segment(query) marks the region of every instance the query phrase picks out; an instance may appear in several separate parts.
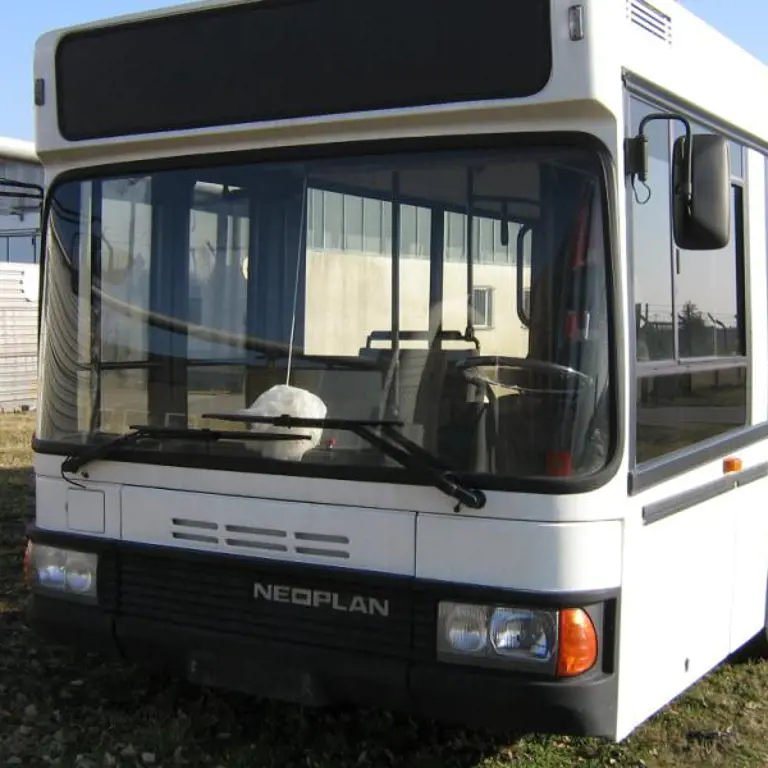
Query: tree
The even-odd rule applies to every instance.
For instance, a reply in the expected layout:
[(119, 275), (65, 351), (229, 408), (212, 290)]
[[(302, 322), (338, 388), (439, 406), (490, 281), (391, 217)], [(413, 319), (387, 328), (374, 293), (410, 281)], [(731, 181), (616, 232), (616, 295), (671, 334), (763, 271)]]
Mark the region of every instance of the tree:
[(683, 326), (690, 327), (702, 327), (706, 324), (702, 312), (698, 309), (697, 305), (690, 301), (687, 301), (683, 306), (680, 315), (680, 321)]

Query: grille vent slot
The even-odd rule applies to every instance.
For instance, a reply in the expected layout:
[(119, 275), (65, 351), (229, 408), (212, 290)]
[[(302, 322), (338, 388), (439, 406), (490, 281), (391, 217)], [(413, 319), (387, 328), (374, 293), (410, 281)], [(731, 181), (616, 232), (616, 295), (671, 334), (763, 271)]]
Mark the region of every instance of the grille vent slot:
[(646, 32), (669, 45), (672, 45), (672, 18), (645, 0), (626, 0), (627, 17), (631, 22)]
[(302, 531), (292, 531), (254, 526), (232, 525), (226, 524), (222, 526), (215, 522), (203, 520), (172, 518), (171, 536), (176, 540), (207, 544), (217, 546), (225, 550), (244, 552), (263, 551), (279, 552), (307, 557), (336, 559), (350, 559), (350, 539), (345, 535), (326, 533), (314, 533)]

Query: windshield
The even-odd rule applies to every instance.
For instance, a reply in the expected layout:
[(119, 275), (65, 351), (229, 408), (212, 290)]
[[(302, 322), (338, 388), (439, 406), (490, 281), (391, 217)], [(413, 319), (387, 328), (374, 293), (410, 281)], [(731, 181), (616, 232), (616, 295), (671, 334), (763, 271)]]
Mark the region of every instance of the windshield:
[[(325, 158), (287, 162), (242, 162), (65, 181), (54, 188), (48, 213), (38, 436), (43, 443), (82, 445), (109, 439), (137, 424), (232, 429), (225, 415), (251, 408), (267, 417), (290, 413), (332, 419), (394, 419), (405, 436), (456, 472), (514, 478), (590, 475), (606, 466), (613, 423), (609, 369), (608, 300), (600, 163), (595, 153), (573, 148), (527, 147)], [(396, 462), (352, 431), (320, 428), (297, 451), (290, 441), (214, 441), (202, 453), (188, 442), (161, 441), (162, 460), (246, 471), (276, 471), (289, 464), (308, 474), (357, 469), (403, 471)], [(236, 429), (278, 429), (243, 422)], [(303, 401), (310, 411), (290, 410)]]

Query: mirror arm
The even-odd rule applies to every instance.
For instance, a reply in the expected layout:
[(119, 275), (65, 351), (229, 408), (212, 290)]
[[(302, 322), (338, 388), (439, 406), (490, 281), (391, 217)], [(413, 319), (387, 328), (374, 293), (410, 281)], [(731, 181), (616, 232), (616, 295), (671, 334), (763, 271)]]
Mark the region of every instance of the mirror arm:
[(643, 118), (640, 123), (637, 136), (625, 140), (625, 157), (626, 173), (642, 183), (646, 183), (648, 172), (648, 139), (645, 133), (646, 125), (652, 121), (659, 120), (671, 121), (675, 120), (683, 124), (685, 130), (684, 157), (685, 172), (681, 192), (688, 208), (690, 206), (692, 191), (692, 133), (689, 121), (680, 115), (661, 113), (651, 113)]

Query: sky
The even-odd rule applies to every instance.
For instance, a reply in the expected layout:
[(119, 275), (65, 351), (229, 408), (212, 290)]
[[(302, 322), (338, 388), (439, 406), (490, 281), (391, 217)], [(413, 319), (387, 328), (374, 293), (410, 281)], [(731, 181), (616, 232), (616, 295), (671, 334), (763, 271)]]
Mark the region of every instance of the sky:
[[(0, 111), (0, 136), (30, 140), (34, 139), (32, 96), (32, 60), (35, 41), (44, 32), (61, 27), (92, 21), (104, 17), (145, 11), (164, 6), (179, 5), (190, 0), (0, 0), (0, 5), (4, 10), (2, 44), (0, 48), (0, 80), (3, 107)], [(761, 60), (768, 63), (768, 37), (764, 34), (768, 26), (768, 0), (682, 0), (683, 4)]]
[(35, 42), (41, 34), (55, 29), (125, 14), (144, 12), (158, 8), (184, 4), (190, 0), (0, 0), (0, 7), (3, 11), (3, 31), (0, 49), (0, 97), (2, 101), (0, 112), (0, 137), (34, 140), (33, 93), (33, 76), (32, 69)]

